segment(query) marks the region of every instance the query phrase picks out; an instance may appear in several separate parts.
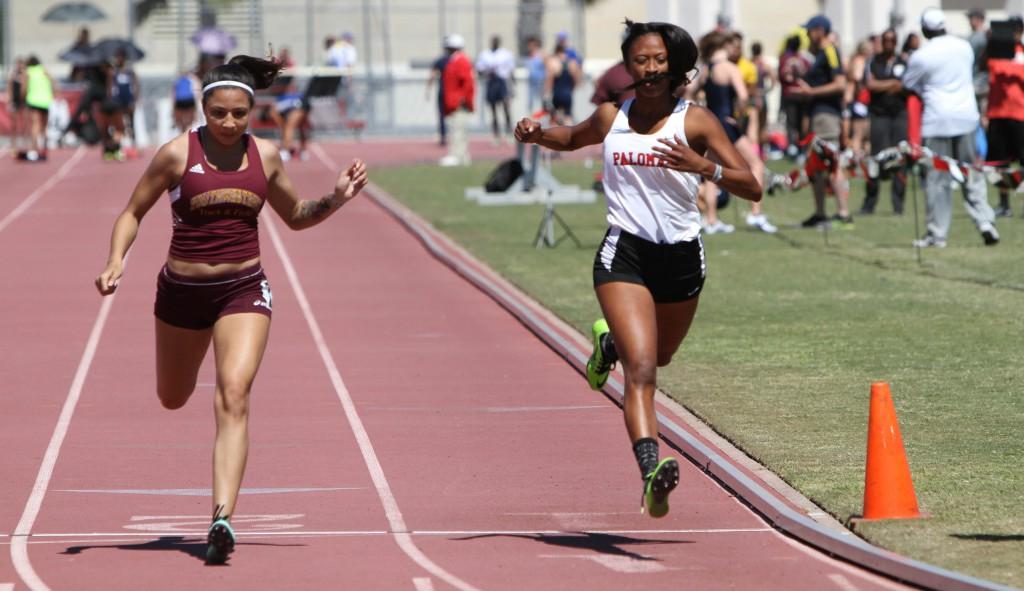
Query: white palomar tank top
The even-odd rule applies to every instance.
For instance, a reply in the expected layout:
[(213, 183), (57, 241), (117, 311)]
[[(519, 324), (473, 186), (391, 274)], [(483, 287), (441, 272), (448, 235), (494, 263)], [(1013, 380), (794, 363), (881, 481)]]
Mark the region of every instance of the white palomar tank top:
[(653, 150), (653, 146), (664, 146), (658, 139), (678, 136), (688, 146), (683, 122), (690, 102), (680, 98), (665, 124), (655, 133), (647, 135), (635, 132), (629, 127), (628, 114), (634, 99), (629, 99), (621, 106), (603, 143), (604, 172), (603, 181), (608, 211), (607, 220), (610, 225), (654, 243), (675, 243), (693, 240), (699, 236), (701, 227), (697, 198), (701, 178), (697, 174), (680, 172), (665, 167), (661, 155)]

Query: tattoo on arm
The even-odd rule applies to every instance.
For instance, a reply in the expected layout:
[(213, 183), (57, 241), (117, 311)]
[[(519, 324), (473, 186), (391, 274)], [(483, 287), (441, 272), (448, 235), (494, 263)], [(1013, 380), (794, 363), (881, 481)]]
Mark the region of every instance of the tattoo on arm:
[(333, 194), (328, 194), (317, 200), (307, 200), (302, 202), (300, 206), (299, 219), (320, 219), (331, 213), (339, 205), (335, 202)]

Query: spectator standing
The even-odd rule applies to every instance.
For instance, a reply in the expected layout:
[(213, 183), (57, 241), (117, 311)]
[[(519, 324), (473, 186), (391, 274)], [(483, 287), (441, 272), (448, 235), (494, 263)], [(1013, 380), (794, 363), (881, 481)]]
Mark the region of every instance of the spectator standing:
[(582, 65), (583, 57), (572, 47), (569, 33), (565, 31), (560, 31), (556, 36), (556, 46), (562, 46), (567, 57), (572, 60), (582, 69)]
[(200, 54), (199, 61), (210, 62), (210, 68), (224, 63), (227, 55), (232, 52), (237, 45), (235, 37), (216, 25), (216, 12), (208, 8), (202, 11), (200, 16), (201, 28), (192, 36), (191, 40), (196, 46)]
[(554, 54), (547, 59), (547, 76), (545, 84), (545, 95), (550, 97), (550, 107), (549, 111), (552, 115), (552, 122), (558, 125), (570, 125), (572, 120), (573, 91), (582, 78), (581, 68), (577, 61), (568, 55), (566, 46), (559, 44), (555, 47)]
[[(925, 146), (938, 155), (950, 157), (960, 162), (971, 163), (975, 160), (975, 132), (980, 119), (974, 94), (973, 77), (973, 51), (968, 41), (947, 34), (944, 14), (939, 8), (928, 8), (921, 15), (922, 34), (930, 41), (912, 54), (903, 78), (903, 85), (920, 96), (924, 106), (921, 131)], [(951, 172), (933, 168), (928, 169), (925, 186), (927, 234), (914, 242), (917, 247), (945, 247), (952, 216)], [(961, 183), (967, 211), (974, 222), (986, 245), (996, 245), (1000, 239), (994, 224), (994, 214), (987, 201), (986, 179), (978, 172), (968, 167), (965, 181)]]
[(546, 78), (546, 57), (543, 51), (540, 40), (536, 36), (532, 36), (526, 40), (528, 53), (525, 63), (528, 74), (528, 84), (527, 107), (530, 114), (534, 113), (543, 101), (544, 86)]
[(349, 76), (351, 75), (352, 70), (358, 61), (358, 53), (354, 43), (354, 35), (350, 32), (344, 32), (339, 39), (335, 40), (328, 49), (327, 61), (327, 65), (344, 71), (344, 75)]
[(984, 10), (976, 7), (967, 12), (971, 33), (966, 37), (974, 52), (973, 80), (976, 97), (978, 101), (979, 109), (983, 116), (987, 110), (986, 103), (989, 91), (989, 77), (985, 69), (985, 56), (988, 39), (988, 30), (986, 26), (986, 16)]
[[(811, 18), (805, 25), (810, 41), (810, 50), (814, 57), (811, 67), (791, 92), (798, 96), (806, 97), (809, 101), (810, 130), (817, 138), (835, 144), (840, 150), (846, 146), (842, 134), (841, 113), (843, 109), (843, 96), (846, 86), (846, 79), (838, 49), (827, 40), (831, 30), (830, 20), (822, 14)], [(851, 227), (853, 220), (848, 208), (849, 185), (838, 166), (834, 166), (832, 170), (817, 173), (812, 180), (815, 210), (811, 216), (802, 222), (802, 227), (816, 227), (829, 221), (825, 214), (825, 184), (830, 182), (837, 201), (837, 214), (832, 218), (844, 227)]]
[(110, 97), (118, 108), (120, 119), (119, 123), (130, 143), (127, 154), (134, 157), (135, 153), (134, 115), (137, 101), (140, 94), (140, 86), (136, 72), (128, 62), (125, 49), (120, 49), (115, 53), (110, 84)]
[[(906, 98), (901, 81), (906, 69), (906, 64), (896, 51), (897, 43), (897, 32), (891, 28), (881, 34), (882, 50), (869, 59), (864, 76), (864, 87), (871, 93), (868, 109), (870, 116), (870, 144), (872, 152), (876, 154), (885, 149), (894, 147), (907, 140), (907, 113)], [(879, 171), (882, 177), (868, 176), (865, 200), (860, 210), (861, 215), (873, 214), (877, 203), (880, 186), (880, 178), (888, 175), (889, 171)], [(891, 197), (893, 212), (902, 216), (905, 191), (905, 181), (903, 175), (892, 174)]]
[(635, 96), (635, 91), (629, 87), (634, 83), (633, 79), (624, 63), (620, 61), (603, 73), (595, 84), (595, 90), (591, 98), (591, 103), (599, 105), (605, 102), (611, 102), (620, 107), (623, 102)]
[[(86, 27), (82, 27), (79, 31), (69, 51), (69, 52), (77, 52), (86, 53), (90, 51), (91, 47), (91, 41), (90, 30)], [(88, 70), (94, 67), (94, 64), (78, 63), (74, 63), (68, 76), (69, 82), (87, 82), (88, 74)]]
[(195, 121), (196, 109), (200, 88), (200, 79), (192, 72), (183, 72), (175, 81), (172, 92), (173, 98), (173, 114), (175, 125), (179, 132), (189, 131)]
[(767, 142), (767, 94), (773, 90), (777, 82), (775, 71), (765, 61), (763, 53), (763, 44), (756, 40), (751, 46), (751, 61), (756, 68), (757, 80), (755, 87), (754, 104), (758, 125), (758, 134), (751, 137), (759, 154), (763, 157), (765, 153), (764, 148)]
[(734, 31), (728, 34), (728, 59), (738, 67), (747, 90), (746, 98), (737, 108), (740, 121), (740, 129), (747, 137), (751, 138), (752, 145), (756, 148), (758, 144), (757, 139), (759, 132), (756, 103), (757, 97), (758, 71), (754, 63), (743, 55), (743, 35), (738, 31)]
[(512, 94), (513, 77), (515, 66), (515, 59), (512, 53), (501, 46), (501, 37), (496, 35), (491, 38), (490, 49), (483, 52), (479, 55), (476, 64), (476, 69), (484, 80), (485, 88), (485, 99), (490, 109), (492, 117), (492, 128), (495, 146), (502, 140), (499, 123), (498, 106), (502, 108), (505, 119), (505, 139), (512, 134), (512, 125), (509, 101)]
[(449, 145), (449, 153), (438, 163), (442, 166), (467, 165), (471, 163), (466, 135), (467, 120), (474, 109), (475, 83), (472, 63), (463, 51), (465, 42), (461, 35), (451, 34), (446, 38), (445, 47), (449, 57), (443, 73), (444, 100), (446, 124), (450, 130)]
[(17, 57), (7, 79), (7, 109), (11, 118), (10, 141), (10, 148), (13, 156), (22, 157), (25, 153), (21, 148), (23, 139), (27, 139), (27, 113), (25, 107), (26, 63), (23, 58)]
[(26, 62), (25, 79), (25, 104), (29, 110), (30, 125), (29, 138), (29, 150), (26, 154), (26, 161), (45, 161), (47, 157), (47, 147), (46, 132), (49, 110), (53, 100), (53, 80), (35, 55), (31, 55)]
[(439, 142), (441, 146), (447, 145), (445, 118), (444, 93), (444, 79), (443, 74), (449, 58), (446, 50), (442, 55), (433, 62), (431, 66), (431, 70), (427, 80), (425, 92), (427, 100), (430, 100), (431, 87), (437, 82), (437, 91), (436, 98), (438, 118)]
[[(1024, 47), (1021, 43), (1024, 21), (1019, 17), (1010, 19), (1014, 26), (1014, 59), (987, 59), (987, 68), (989, 76), (987, 108), (988, 128), (988, 161), (1009, 163), (1018, 162), (1024, 163)], [(1009, 199), (1009, 192), (1013, 187), (999, 187), (999, 205), (995, 210), (996, 217), (1012, 217), (1012, 212)]]
[(791, 158), (796, 158), (800, 153), (799, 143), (807, 132), (807, 109), (808, 103), (806, 97), (793, 91), (800, 86), (799, 82), (810, 67), (812, 60), (800, 47), (801, 41), (799, 35), (791, 35), (786, 42), (786, 48), (779, 61), (779, 79), (781, 87), (781, 109), (785, 117), (787, 138), (787, 155)]
[[(921, 145), (922, 141), (921, 136), (921, 120), (923, 107), (920, 96), (912, 92), (907, 95), (908, 131), (908, 140), (912, 145), (917, 146)], [(920, 47), (920, 37), (915, 33), (911, 32), (907, 36), (901, 49), (901, 57), (904, 61), (909, 63), (910, 56)]]
[(849, 61), (847, 69), (847, 83), (843, 101), (847, 107), (844, 111), (844, 123), (848, 122), (848, 131), (843, 132), (850, 140), (850, 146), (855, 154), (862, 155), (865, 150), (865, 140), (868, 133), (868, 105), (870, 101), (870, 92), (864, 84), (867, 63), (872, 54), (870, 41), (866, 39), (858, 44), (855, 52)]

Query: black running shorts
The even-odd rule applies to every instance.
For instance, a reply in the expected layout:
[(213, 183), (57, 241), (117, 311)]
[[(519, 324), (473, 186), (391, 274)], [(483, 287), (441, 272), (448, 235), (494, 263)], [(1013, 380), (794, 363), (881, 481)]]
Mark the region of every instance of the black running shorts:
[(626, 282), (642, 285), (648, 288), (656, 303), (670, 303), (686, 301), (698, 297), (705, 282), (706, 268), (703, 245), (699, 237), (694, 240), (672, 244), (653, 243), (614, 227), (609, 229), (596, 253), (593, 270), (594, 287), (611, 282)]

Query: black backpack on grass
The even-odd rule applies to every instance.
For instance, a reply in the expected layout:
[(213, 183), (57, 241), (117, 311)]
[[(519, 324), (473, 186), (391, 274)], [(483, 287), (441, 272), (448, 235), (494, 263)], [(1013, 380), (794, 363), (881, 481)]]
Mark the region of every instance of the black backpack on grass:
[(517, 159), (509, 159), (498, 165), (489, 175), (485, 183), (485, 191), (489, 193), (499, 192), (503, 192), (510, 188), (515, 181), (522, 175), (524, 171), (521, 162)]

